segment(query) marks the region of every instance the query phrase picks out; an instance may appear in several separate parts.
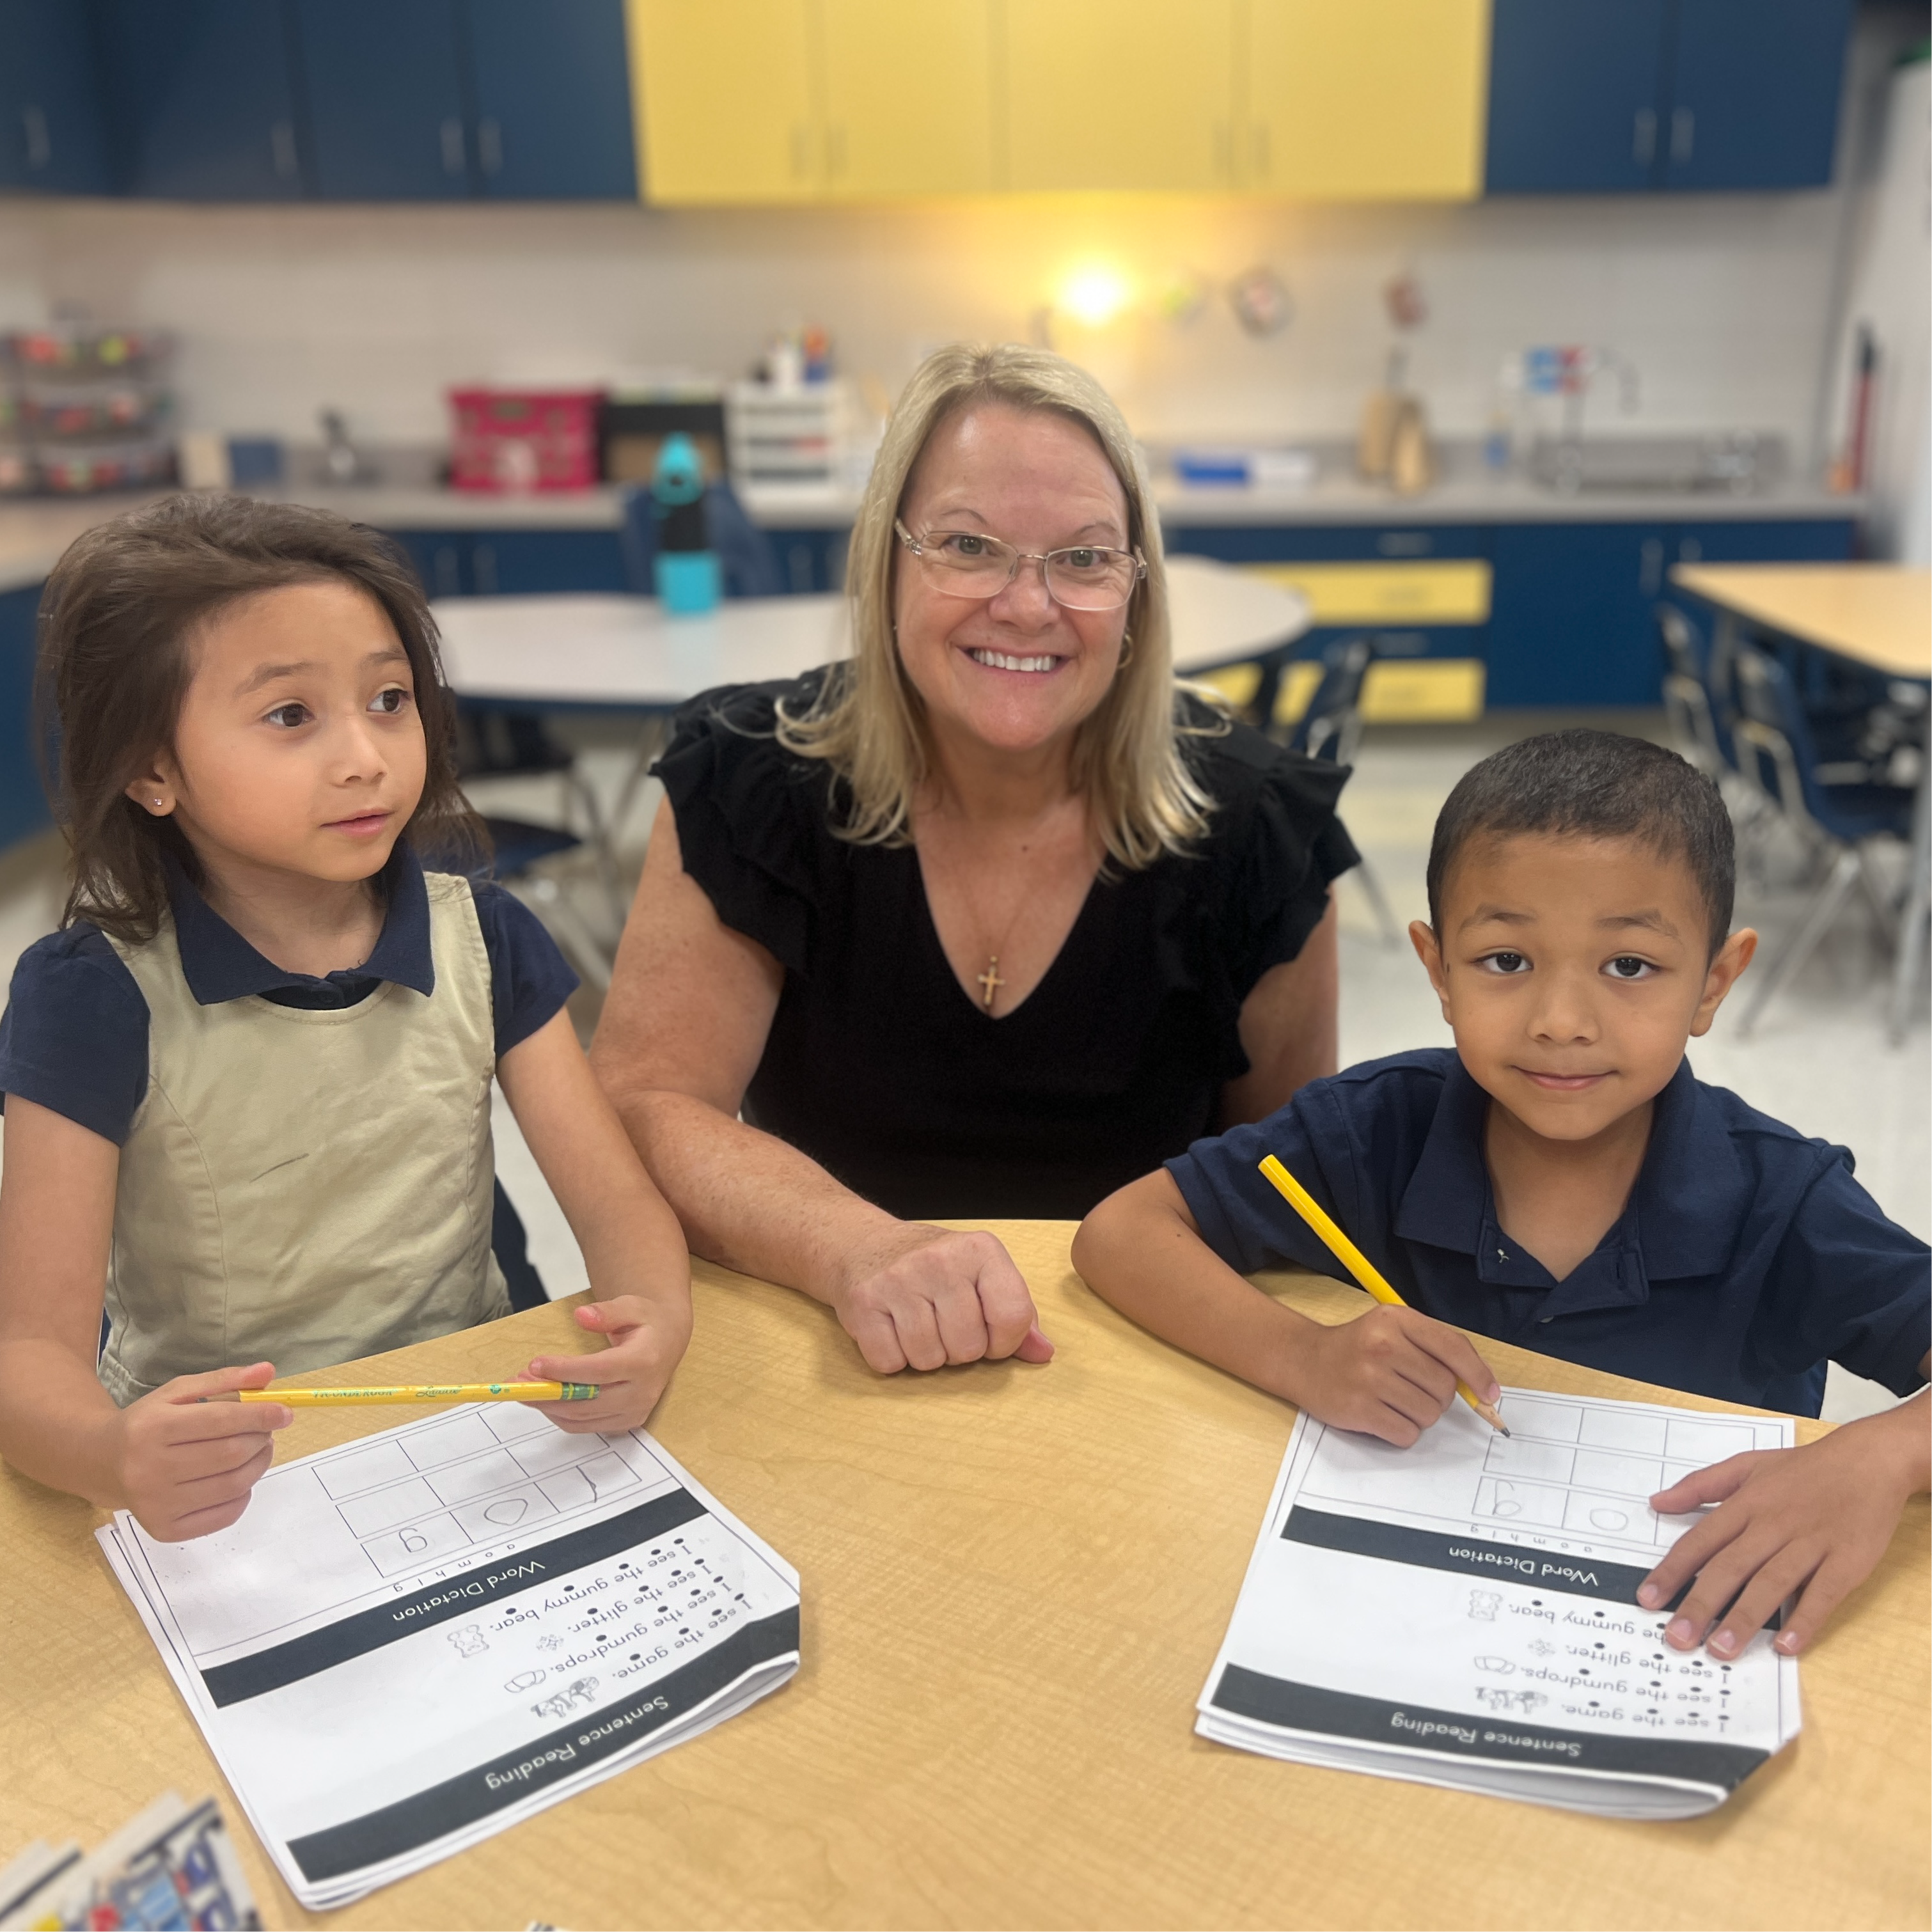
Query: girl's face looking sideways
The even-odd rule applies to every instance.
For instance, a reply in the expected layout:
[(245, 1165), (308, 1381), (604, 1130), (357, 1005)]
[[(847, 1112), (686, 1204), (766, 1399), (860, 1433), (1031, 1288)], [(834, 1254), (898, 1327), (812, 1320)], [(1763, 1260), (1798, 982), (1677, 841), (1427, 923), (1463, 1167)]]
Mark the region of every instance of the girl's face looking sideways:
[(368, 878), (381, 869), (422, 796), (427, 770), (425, 742), (408, 657), (386, 613), (366, 592), (337, 580), (322, 580), (266, 591), (222, 608), (200, 626), (189, 644), (192, 674), (170, 746), (158, 750), (152, 771), (127, 789), (141, 809), (175, 815), (203, 865), (216, 879), (250, 870), (340, 883)]

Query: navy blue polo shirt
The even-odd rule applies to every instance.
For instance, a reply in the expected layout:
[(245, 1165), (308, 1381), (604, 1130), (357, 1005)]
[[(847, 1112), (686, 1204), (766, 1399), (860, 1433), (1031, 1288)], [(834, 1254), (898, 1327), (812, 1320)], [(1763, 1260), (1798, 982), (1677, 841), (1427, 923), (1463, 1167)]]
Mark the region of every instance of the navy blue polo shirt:
[[(83, 922), (40, 939), (20, 956), (0, 1027), (0, 1096), (14, 1094), (61, 1114), (118, 1144), (124, 1143), (148, 1085), (148, 1008), (134, 978), (103, 934)], [(204, 1006), (259, 994), (283, 1006), (324, 1010), (357, 1004), (386, 980), (428, 995), (434, 991), (429, 902), (421, 862), (406, 844), (398, 844), (381, 876), (386, 901), (384, 922), (374, 949), (362, 966), (318, 977), (286, 971), (268, 960), (214, 910), (178, 866), (169, 860), (169, 896), (184, 975), (196, 1000)], [(551, 1019), (579, 982), (548, 934), (526, 906), (500, 886), (486, 881), (472, 888), (491, 972), (495, 1046), (498, 1059)]]
[(1888, 1220), (1854, 1178), (1848, 1150), (1798, 1133), (1693, 1076), (1687, 1058), (1656, 1100), (1649, 1143), (1628, 1205), (1594, 1251), (1560, 1282), (1500, 1228), (1482, 1148), (1488, 1100), (1453, 1050), (1438, 1048), (1370, 1062), (1309, 1084), (1268, 1120), (1200, 1142), (1167, 1164), (1208, 1246), (1243, 1274), (1288, 1262), (1346, 1280), (1346, 1271), (1257, 1168), (1270, 1151), (1297, 1177), (1411, 1305), (1443, 1322), (1604, 1371), (1727, 1400), (1816, 1416), (1830, 1360), (1905, 1396), (1922, 1386), (1918, 1366), (1932, 1345), (1932, 1249)]

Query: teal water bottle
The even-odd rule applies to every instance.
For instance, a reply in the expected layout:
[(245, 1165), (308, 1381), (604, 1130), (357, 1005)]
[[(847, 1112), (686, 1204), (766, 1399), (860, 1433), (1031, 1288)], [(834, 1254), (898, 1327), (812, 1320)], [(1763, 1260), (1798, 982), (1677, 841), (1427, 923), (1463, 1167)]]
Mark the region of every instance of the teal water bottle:
[(699, 614), (716, 609), (722, 597), (722, 579), (718, 557), (711, 548), (704, 504), (705, 481), (701, 456), (691, 438), (681, 432), (666, 436), (657, 454), (650, 489), (658, 537), (653, 572), (657, 594), (666, 610), (674, 614)]

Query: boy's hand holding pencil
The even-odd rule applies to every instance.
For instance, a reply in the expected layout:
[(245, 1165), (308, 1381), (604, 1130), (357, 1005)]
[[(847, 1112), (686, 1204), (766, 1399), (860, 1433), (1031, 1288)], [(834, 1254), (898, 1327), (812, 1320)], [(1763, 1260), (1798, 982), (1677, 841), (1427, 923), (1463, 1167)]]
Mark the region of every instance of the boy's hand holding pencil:
[[(1382, 1306), (1324, 1335), (1307, 1350), (1318, 1364), (1328, 1358), (1315, 1414), (1343, 1430), (1360, 1430), (1406, 1450), (1458, 1395), (1501, 1436), (1510, 1432), (1495, 1406), (1504, 1389), (1463, 1334), (1430, 1316), (1417, 1315), (1302, 1184), (1270, 1153), (1261, 1162), (1268, 1183), (1317, 1234), (1324, 1247)], [(1366, 1418), (1357, 1423), (1330, 1409), (1338, 1396)]]

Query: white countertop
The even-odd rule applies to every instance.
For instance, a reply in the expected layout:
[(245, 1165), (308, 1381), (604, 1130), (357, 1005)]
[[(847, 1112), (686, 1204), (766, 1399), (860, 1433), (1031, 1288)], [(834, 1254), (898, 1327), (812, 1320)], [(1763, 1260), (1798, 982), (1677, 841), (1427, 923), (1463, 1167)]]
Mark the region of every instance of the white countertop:
[[(1594, 491), (1564, 496), (1521, 477), (1451, 472), (1425, 494), (1405, 499), (1345, 473), (1328, 473), (1305, 489), (1156, 486), (1155, 498), (1165, 528), (1367, 524), (1413, 526), (1535, 523), (1686, 522), (1857, 518), (1864, 507), (1861, 498), (1830, 494), (1816, 485), (1786, 483), (1745, 496), (1703, 491)], [(578, 492), (509, 496), (424, 487), (314, 487), (301, 492), (302, 499), (389, 530), (612, 530), (621, 521), (620, 491), (613, 485)], [(0, 592), (40, 583), (73, 538), (93, 525), (153, 497), (152, 493), (81, 499), (0, 500)], [(751, 489), (742, 494), (752, 518), (767, 530), (848, 527), (857, 507), (857, 493), (842, 488)]]

